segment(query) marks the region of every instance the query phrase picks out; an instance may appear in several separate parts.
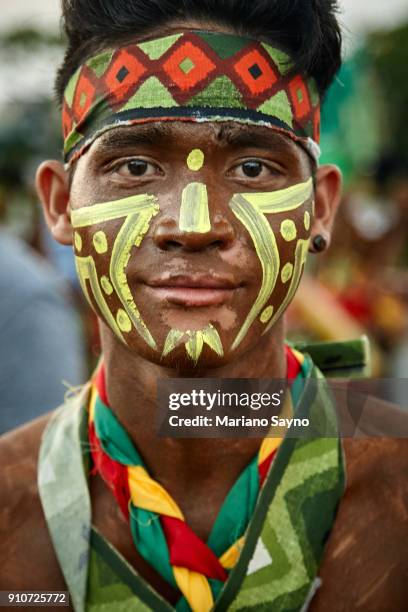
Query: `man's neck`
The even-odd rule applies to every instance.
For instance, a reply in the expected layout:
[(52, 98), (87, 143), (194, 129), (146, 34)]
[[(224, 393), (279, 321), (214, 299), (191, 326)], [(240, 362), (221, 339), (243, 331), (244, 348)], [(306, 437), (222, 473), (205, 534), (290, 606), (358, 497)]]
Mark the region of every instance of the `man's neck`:
[[(106, 327), (101, 327), (101, 334), (107, 391), (110, 407), (133, 440), (151, 475), (163, 485), (181, 506), (187, 516), (188, 500), (196, 500), (204, 491), (208, 499), (212, 498), (218, 507), (239, 475), (259, 449), (260, 440), (255, 438), (225, 439), (188, 439), (158, 438), (156, 424), (156, 381), (160, 378), (173, 378), (179, 375), (176, 371), (150, 362), (131, 352), (117, 340)], [(264, 336), (254, 349), (249, 351), (235, 361), (216, 369), (200, 370), (201, 377), (210, 378), (284, 378), (286, 374), (283, 324), (280, 324), (270, 335)], [(183, 373), (183, 378), (189, 374)]]

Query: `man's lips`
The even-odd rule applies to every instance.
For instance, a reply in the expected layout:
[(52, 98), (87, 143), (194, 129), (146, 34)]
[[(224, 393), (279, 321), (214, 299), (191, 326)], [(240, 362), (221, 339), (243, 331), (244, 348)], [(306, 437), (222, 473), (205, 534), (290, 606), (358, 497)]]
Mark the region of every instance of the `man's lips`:
[(153, 279), (145, 284), (158, 300), (165, 300), (176, 305), (191, 306), (212, 306), (221, 305), (231, 298), (235, 290), (242, 286), (241, 284), (236, 282), (230, 277), (226, 277), (202, 275), (191, 276), (181, 275), (169, 276)]

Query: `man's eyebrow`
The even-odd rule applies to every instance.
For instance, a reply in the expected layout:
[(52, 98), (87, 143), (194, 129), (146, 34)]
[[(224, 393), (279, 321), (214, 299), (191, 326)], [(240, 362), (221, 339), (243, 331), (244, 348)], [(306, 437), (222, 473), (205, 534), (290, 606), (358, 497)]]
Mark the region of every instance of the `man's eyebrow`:
[(218, 136), (219, 141), (224, 142), (229, 145), (234, 146), (275, 149), (287, 151), (291, 149), (291, 144), (286, 137), (282, 136), (271, 130), (267, 133), (258, 129), (243, 129), (227, 127), (222, 127)]
[(156, 126), (158, 125), (149, 125), (145, 126), (135, 126), (131, 128), (120, 128), (107, 132), (100, 140), (101, 147), (105, 150), (108, 149), (116, 149), (129, 148), (140, 145), (156, 145), (161, 144), (164, 140), (169, 138), (169, 131), (166, 125)]

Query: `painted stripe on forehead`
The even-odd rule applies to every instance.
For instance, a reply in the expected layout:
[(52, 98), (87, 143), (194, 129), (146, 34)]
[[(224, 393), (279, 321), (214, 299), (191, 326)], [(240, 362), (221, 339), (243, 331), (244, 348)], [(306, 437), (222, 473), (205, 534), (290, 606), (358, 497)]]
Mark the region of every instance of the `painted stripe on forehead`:
[(76, 228), (84, 227), (128, 216), (130, 214), (149, 210), (153, 208), (157, 205), (158, 200), (156, 196), (144, 194), (130, 196), (122, 199), (100, 203), (74, 210), (71, 213), (71, 224)]
[(260, 212), (267, 213), (279, 213), (294, 210), (304, 204), (306, 200), (312, 196), (313, 192), (313, 181), (311, 177), (308, 181), (277, 191), (260, 193), (245, 193), (235, 194), (242, 196), (251, 204), (257, 208)]

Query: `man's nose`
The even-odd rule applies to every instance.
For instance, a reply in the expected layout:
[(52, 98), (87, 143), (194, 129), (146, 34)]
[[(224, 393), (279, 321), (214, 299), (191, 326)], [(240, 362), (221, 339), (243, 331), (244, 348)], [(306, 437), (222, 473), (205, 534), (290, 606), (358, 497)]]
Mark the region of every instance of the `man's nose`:
[(194, 251), (214, 247), (224, 249), (231, 245), (235, 237), (234, 229), (224, 213), (219, 209), (210, 214), (206, 184), (195, 182), (189, 184), (183, 189), (178, 217), (164, 216), (158, 219), (153, 238), (157, 246), (163, 250), (176, 249)]

